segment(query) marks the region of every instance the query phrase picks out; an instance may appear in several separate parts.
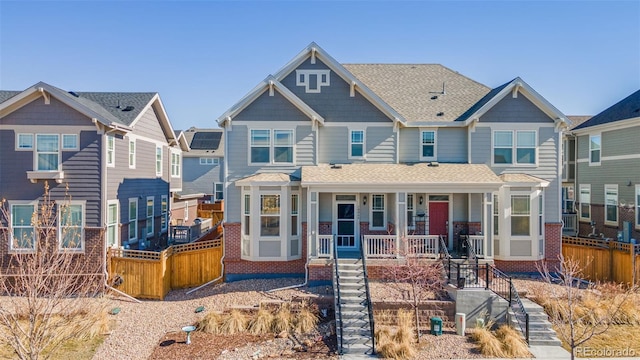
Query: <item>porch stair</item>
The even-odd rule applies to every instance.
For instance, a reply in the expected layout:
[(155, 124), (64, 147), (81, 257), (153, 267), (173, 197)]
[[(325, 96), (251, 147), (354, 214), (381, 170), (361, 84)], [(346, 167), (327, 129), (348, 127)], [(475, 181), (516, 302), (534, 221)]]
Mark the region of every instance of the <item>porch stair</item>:
[(342, 355), (361, 355), (365, 356), (373, 354), (373, 341), (368, 306), (368, 301), (366, 289), (364, 268), (362, 259), (350, 259), (337, 259), (337, 274), (334, 274), (334, 294), (336, 314), (336, 333), (339, 338), (338, 342)]
[[(548, 320), (548, 316), (541, 306), (526, 298), (522, 298), (521, 301), (526, 311), (529, 315), (529, 346), (561, 346), (561, 341), (557, 338), (557, 334), (552, 328), (551, 324)], [(508, 314), (509, 321), (513, 328), (520, 331), (521, 327), (521, 324), (524, 324), (524, 320), (521, 315), (516, 315), (511, 308), (509, 309)]]
[[(480, 279), (477, 277), (477, 273), (474, 269), (475, 262), (471, 261), (467, 259), (458, 259), (450, 258), (450, 264), (446, 262), (444, 264), (445, 267), (450, 266), (450, 269), (444, 268), (446, 278), (449, 273), (448, 281), (449, 279), (449, 283), (453, 284), (459, 287), (458, 279), (464, 279), (464, 287), (468, 286), (480, 284), (484, 284), (485, 283), (484, 279)], [(460, 274), (458, 274), (458, 270), (460, 270)]]

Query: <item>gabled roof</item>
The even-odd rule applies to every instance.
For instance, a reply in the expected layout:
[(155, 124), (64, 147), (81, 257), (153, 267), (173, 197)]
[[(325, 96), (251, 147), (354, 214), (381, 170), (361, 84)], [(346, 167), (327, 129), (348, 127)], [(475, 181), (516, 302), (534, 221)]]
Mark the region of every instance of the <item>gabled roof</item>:
[(579, 125), (573, 129), (577, 130), (593, 126), (605, 124), (627, 119), (640, 118), (640, 89), (630, 95)]
[(409, 122), (443, 122), (455, 120), (481, 98), (490, 91), (490, 88), (439, 64), (344, 64), (344, 67), (359, 79), (404, 117)]
[(567, 115), (567, 117), (571, 122), (571, 129), (573, 129), (577, 127), (592, 117), (591, 115)]
[(224, 156), (224, 138), (222, 129), (200, 129), (192, 127), (182, 132), (186, 140), (189, 145), (190, 149), (189, 153), (183, 156), (217, 156), (221, 157)]
[(269, 75), (266, 79), (261, 82), (238, 102), (217, 119), (218, 124), (223, 127), (225, 122), (232, 119), (266, 91), (277, 91), (313, 121), (324, 123), (324, 118), (305, 103), (273, 76)]
[(568, 128), (570, 123), (566, 116), (539, 94), (525, 82), (521, 78), (517, 77), (515, 79), (492, 90), (475, 104), (457, 120), (467, 123), (478, 119), (487, 112), (500, 101), (507, 96), (516, 92), (523, 94), (529, 100), (558, 124), (561, 124)]
[(149, 107), (153, 107), (158, 115), (162, 128), (167, 139), (172, 142), (177, 139), (163, 106), (158, 93), (150, 92), (68, 92), (43, 82), (39, 82), (23, 91), (0, 91), (0, 116), (4, 116), (38, 98), (51, 96), (88, 117), (107, 127), (116, 129), (128, 133)]

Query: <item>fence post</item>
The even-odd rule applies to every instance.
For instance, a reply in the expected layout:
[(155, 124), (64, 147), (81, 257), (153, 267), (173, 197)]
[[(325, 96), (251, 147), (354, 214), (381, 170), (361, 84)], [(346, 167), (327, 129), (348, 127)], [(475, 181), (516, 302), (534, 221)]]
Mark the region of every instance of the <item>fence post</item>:
[(485, 288), (488, 289), (489, 289), (489, 274), (490, 266), (489, 264), (485, 264)]

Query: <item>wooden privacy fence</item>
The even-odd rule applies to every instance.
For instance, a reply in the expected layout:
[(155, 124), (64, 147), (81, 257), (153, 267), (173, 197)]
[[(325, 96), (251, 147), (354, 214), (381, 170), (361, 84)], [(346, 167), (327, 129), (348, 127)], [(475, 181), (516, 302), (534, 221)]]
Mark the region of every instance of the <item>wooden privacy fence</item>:
[(598, 239), (563, 236), (562, 251), (564, 257), (574, 259), (578, 261), (583, 271), (583, 276), (592, 281), (610, 281), (618, 283), (633, 284), (640, 284), (640, 244), (632, 244)]
[(119, 290), (133, 297), (162, 300), (170, 290), (198, 286), (204, 284), (221, 276), (222, 267), (220, 263), (223, 250), (223, 239), (212, 240), (172, 246), (160, 252), (118, 249), (109, 249), (108, 255), (109, 275), (110, 282)]

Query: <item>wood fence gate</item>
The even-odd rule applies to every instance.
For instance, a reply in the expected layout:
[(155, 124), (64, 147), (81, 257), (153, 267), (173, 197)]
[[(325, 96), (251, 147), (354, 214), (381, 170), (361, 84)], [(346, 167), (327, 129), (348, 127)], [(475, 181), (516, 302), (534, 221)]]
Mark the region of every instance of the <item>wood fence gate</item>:
[(212, 240), (172, 246), (160, 252), (118, 249), (109, 249), (108, 256), (108, 262), (109, 282), (116, 288), (133, 297), (162, 300), (170, 290), (198, 286), (220, 277), (222, 273), (222, 266), (220, 262), (223, 250), (223, 239)]

